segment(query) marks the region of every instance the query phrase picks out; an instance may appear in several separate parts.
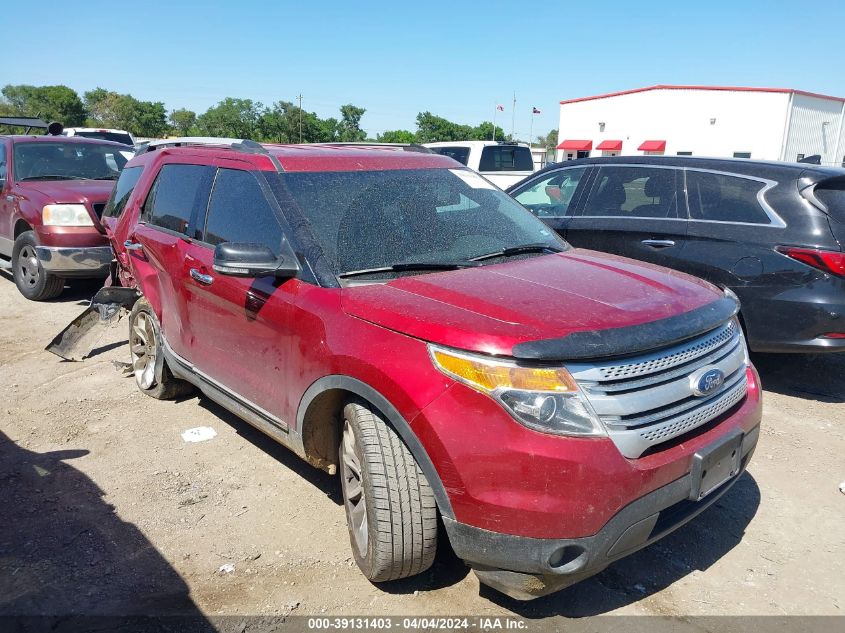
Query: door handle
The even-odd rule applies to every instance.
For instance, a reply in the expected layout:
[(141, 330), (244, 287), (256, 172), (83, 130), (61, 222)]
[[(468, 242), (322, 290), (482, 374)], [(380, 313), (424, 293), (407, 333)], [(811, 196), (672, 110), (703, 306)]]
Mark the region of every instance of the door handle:
[(215, 279), (210, 275), (204, 274), (194, 268), (190, 268), (190, 276), (196, 281), (201, 284), (206, 285), (211, 285)]
[(645, 239), (641, 241), (642, 244), (648, 246), (659, 249), (675, 246), (675, 242), (671, 240)]
[(127, 251), (139, 251), (143, 249), (143, 245), (140, 243), (133, 242), (130, 240), (126, 240), (123, 245)]

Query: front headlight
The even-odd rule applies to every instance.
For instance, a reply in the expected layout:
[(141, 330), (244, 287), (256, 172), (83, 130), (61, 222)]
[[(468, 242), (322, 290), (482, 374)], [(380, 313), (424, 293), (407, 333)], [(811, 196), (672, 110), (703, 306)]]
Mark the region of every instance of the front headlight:
[(564, 367), (535, 367), (523, 366), (511, 361), (480, 356), (429, 345), (430, 355), (435, 366), (444, 374), (466, 385), (495, 399), (519, 422), (528, 427), (541, 432), (563, 435), (592, 436), (607, 435), (597, 417), (593, 412), (570, 373)]
[(65, 226), (74, 227), (93, 226), (93, 222), (87, 208), (82, 204), (52, 204), (43, 206), (42, 214), (42, 218), (44, 226)]

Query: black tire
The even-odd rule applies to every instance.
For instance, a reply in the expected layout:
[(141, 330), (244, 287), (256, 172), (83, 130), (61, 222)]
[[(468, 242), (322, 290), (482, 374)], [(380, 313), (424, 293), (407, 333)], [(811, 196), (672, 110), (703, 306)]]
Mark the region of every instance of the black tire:
[(15, 283), (22, 295), (28, 299), (35, 301), (42, 301), (54, 298), (61, 294), (65, 284), (65, 280), (48, 273), (43, 268), (41, 262), (37, 259), (35, 249), (38, 244), (34, 232), (30, 230), (22, 233), (17, 237), (14, 243), (11, 263)]
[(383, 582), (412, 576), (427, 570), (433, 563), (437, 547), (437, 507), (431, 487), (411, 453), (396, 433), (375, 409), (365, 402), (353, 402), (345, 406), (339, 453), (340, 474), (352, 549), (357, 564), (366, 577), (373, 582)]
[[(194, 387), (189, 383), (174, 377), (164, 358), (158, 358), (163, 352), (160, 326), (154, 312), (146, 298), (141, 298), (134, 305), (130, 313), (129, 330), (130, 359), (136, 384), (141, 392), (153, 398), (163, 400), (172, 399), (191, 393)], [(160, 379), (155, 376), (157, 362), (161, 362), (161, 374)]]

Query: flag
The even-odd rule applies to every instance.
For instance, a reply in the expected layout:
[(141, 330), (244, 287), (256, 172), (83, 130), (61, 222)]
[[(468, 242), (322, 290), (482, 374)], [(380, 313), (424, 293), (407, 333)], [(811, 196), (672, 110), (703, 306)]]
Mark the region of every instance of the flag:
[(504, 112), (504, 106), (502, 105), (498, 105), (497, 103), (496, 108), (497, 110), (503, 112)]
[(540, 114), (541, 112), (541, 110), (535, 107), (532, 107), (532, 114)]

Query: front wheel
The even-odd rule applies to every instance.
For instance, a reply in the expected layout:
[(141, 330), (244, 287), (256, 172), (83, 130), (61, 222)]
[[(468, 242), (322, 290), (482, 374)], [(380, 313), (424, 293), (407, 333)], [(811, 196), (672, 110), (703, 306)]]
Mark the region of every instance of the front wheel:
[(193, 389), (192, 385), (173, 376), (163, 356), (160, 328), (156, 316), (146, 298), (140, 298), (133, 306), (129, 321), (129, 340), (132, 369), (139, 390), (149, 396), (158, 399), (171, 399), (190, 393)]
[(37, 257), (36, 251), (37, 241), (34, 232), (30, 230), (22, 233), (17, 237), (14, 243), (12, 257), (12, 265), (14, 281), (22, 295), (28, 299), (35, 301), (42, 301), (54, 298), (61, 294), (65, 284), (64, 280), (46, 272)]
[(347, 404), (343, 412), (343, 431), (339, 449), (340, 473), (351, 544), (356, 562), (367, 578), (374, 582), (390, 581), (415, 575), (427, 570), (433, 563), (437, 545), (437, 509), (432, 489), (412, 454), (396, 433), (375, 409), (362, 401)]

